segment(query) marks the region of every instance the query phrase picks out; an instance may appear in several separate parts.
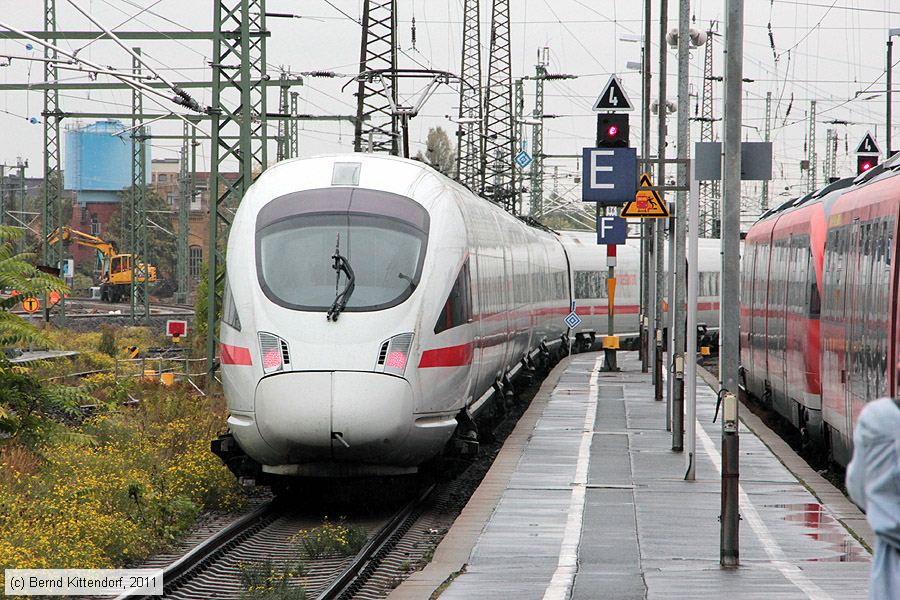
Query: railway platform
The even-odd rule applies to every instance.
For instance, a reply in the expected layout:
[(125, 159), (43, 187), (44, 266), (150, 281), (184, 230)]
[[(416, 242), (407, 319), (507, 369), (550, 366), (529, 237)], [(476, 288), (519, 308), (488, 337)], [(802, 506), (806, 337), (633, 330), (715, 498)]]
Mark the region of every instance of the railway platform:
[(665, 403), (654, 401), (650, 375), (642, 372), (633, 354), (621, 354), (619, 373), (600, 373), (600, 354), (580, 354), (561, 362), (545, 382), (474, 496), (435, 552), (432, 562), (395, 589), (390, 600), (427, 599), (440, 588), (440, 600), (531, 599), (749, 598), (839, 600), (866, 599), (872, 535), (861, 512), (743, 407), (740, 446), (740, 567), (728, 570), (719, 567), (720, 423), (712, 423), (716, 395), (701, 378), (698, 382), (696, 481), (684, 481), (685, 457), (671, 450), (671, 434), (665, 427)]

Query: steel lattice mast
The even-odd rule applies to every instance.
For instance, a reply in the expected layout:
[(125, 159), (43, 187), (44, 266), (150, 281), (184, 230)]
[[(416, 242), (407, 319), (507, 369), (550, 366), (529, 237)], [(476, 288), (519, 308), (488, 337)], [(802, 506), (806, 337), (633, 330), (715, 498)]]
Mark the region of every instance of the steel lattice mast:
[[(48, 87), (44, 92), (43, 121), (44, 145), (44, 192), (41, 229), (42, 261), (49, 266), (59, 266), (65, 254), (63, 243), (52, 245), (46, 243), (48, 236), (62, 225), (62, 187), (63, 183), (61, 165), (61, 114), (59, 106), (59, 91), (55, 84), (58, 82), (58, 71), (55, 61), (58, 53), (54, 49), (44, 46), (44, 82)], [(50, 34), (57, 32), (56, 15), (56, 0), (44, 0), (44, 30), (48, 35), (47, 40), (55, 46), (58, 40)], [(60, 323), (64, 321), (64, 299), (60, 300), (58, 311)]]
[[(399, 155), (399, 121), (391, 106), (397, 106), (398, 95), (395, 77), (385, 77), (386, 92), (378, 79), (360, 78), (357, 95), (357, 118), (355, 126), (354, 151), (388, 152), (394, 155)], [(397, 33), (396, 0), (364, 0), (363, 9), (361, 47), (359, 73), (373, 70), (397, 68)]]
[[(240, 200), (253, 181), (267, 166), (266, 45), (265, 0), (217, 0), (215, 7), (211, 127), (210, 212), (208, 256), (207, 370), (211, 374), (216, 364), (216, 331), (221, 303), (221, 282), (224, 278), (224, 258), (222, 246)], [(233, 179), (224, 177), (227, 165), (236, 161), (238, 165), (238, 175)]]
[(277, 149), (276, 160), (280, 162), (290, 156), (290, 127), (293, 120), (290, 121), (284, 117), (290, 113), (289, 98), (290, 87), (287, 83), (288, 77), (287, 73), (282, 72), (279, 80), (281, 84), (279, 88), (279, 109), (280, 117), (277, 124), (278, 130)]
[[(766, 95), (765, 112), (764, 135), (764, 141), (769, 143), (771, 136), (771, 107), (772, 93), (768, 91)], [(762, 186), (760, 212), (761, 214), (768, 210), (770, 190), (768, 180), (762, 180)]]
[(290, 112), (289, 131), (288, 158), (297, 158), (299, 155), (299, 121), (298, 116), (299, 112), (298, 105), (298, 98), (299, 94), (296, 92), (290, 92)]
[(836, 158), (837, 152), (838, 134), (836, 130), (829, 128), (826, 132), (826, 153), (824, 175), (826, 183), (830, 183), (836, 176)]
[(807, 174), (807, 192), (811, 192), (815, 190), (817, 186), (817, 182), (816, 165), (817, 161), (816, 146), (816, 100), (811, 100), (810, 107), (808, 128), (808, 160), (809, 162)]
[(517, 213), (515, 172), (513, 162), (515, 151), (511, 62), (510, 13), (509, 0), (493, 0), (492, 11), (490, 47), (486, 96), (485, 102), (484, 149), (482, 155), (482, 193), (512, 213)]
[(178, 213), (179, 221), (177, 245), (176, 278), (177, 287), (176, 302), (181, 303), (186, 303), (190, 287), (189, 278), (189, 245), (188, 241), (189, 235), (189, 210), (192, 194), (192, 178), (189, 172), (189, 158), (191, 150), (190, 142), (191, 138), (191, 128), (186, 121), (183, 125), (183, 133), (179, 167), (179, 202)]
[[(711, 28), (708, 32), (708, 40), (705, 46), (704, 72), (701, 105), (701, 114), (700, 119), (701, 125), (700, 142), (714, 142), (714, 116), (713, 107), (715, 78), (713, 74), (713, 47), (712, 38), (715, 33)], [(719, 190), (719, 181), (700, 182), (700, 208), (699, 231), (701, 236), (707, 237), (719, 237), (718, 219), (720, 195)]]
[[(130, 231), (131, 275), (130, 301), (132, 321), (148, 324), (150, 315), (149, 296), (149, 273), (147, 266), (152, 264), (148, 253), (146, 199), (146, 132), (143, 123), (143, 94), (135, 88), (132, 92), (132, 128), (131, 135), (132, 169)], [(133, 48), (135, 55), (132, 60), (133, 74), (141, 75), (142, 68), (138, 58), (141, 54), (141, 48)], [(141, 262), (145, 265), (144, 270), (139, 267)]]
[(531, 151), (533, 158), (530, 174), (530, 201), (529, 214), (533, 217), (539, 217), (542, 213), (544, 165), (543, 138), (544, 92), (544, 84), (547, 77), (547, 72), (546, 68), (549, 63), (549, 48), (545, 47), (539, 53), (539, 60), (535, 67), (535, 105), (533, 113), (534, 123), (532, 127), (532, 144)]
[(462, 57), (460, 77), (459, 116), (457, 160), (457, 179), (471, 190), (478, 190), (481, 183), (480, 169), (482, 164), (481, 152), (482, 148), (481, 134), (483, 123), (480, 8), (480, 0), (464, 0), (463, 21)]

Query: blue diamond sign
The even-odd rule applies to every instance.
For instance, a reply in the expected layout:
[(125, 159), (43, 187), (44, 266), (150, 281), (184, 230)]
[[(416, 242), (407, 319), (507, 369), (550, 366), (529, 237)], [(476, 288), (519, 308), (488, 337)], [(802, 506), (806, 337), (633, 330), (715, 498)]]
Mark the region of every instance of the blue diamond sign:
[(574, 329), (578, 327), (582, 322), (582, 320), (573, 310), (564, 320), (566, 324), (569, 328)]
[(529, 166), (533, 161), (533, 157), (524, 150), (521, 150), (515, 157), (515, 161), (519, 168), (523, 170)]

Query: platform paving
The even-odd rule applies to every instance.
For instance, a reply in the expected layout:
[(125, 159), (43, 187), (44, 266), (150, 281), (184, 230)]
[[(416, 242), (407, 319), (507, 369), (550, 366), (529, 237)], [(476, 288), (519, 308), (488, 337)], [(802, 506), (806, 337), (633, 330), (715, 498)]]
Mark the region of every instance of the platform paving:
[[(397, 589), (391, 599), (427, 598), (448, 573), (459, 571), (439, 597), (443, 600), (504, 599), (698, 599), (743, 598), (837, 600), (866, 599), (870, 556), (848, 527), (858, 525), (862, 539), (871, 534), (857, 509), (819, 477), (810, 487), (769, 449), (773, 442), (741, 425), (741, 493), (740, 568), (723, 570), (719, 565), (720, 423), (712, 423), (716, 394), (701, 380), (698, 384), (698, 436), (695, 481), (684, 481), (685, 456), (671, 451), (671, 433), (665, 430), (665, 403), (654, 402), (649, 374), (641, 374), (638, 361), (626, 354), (620, 358), (621, 373), (601, 373), (598, 353), (573, 356), (537, 399), (512, 437), (514, 448), (504, 448), (497, 473), (489, 474), (473, 505), (460, 516), (463, 532), (451, 531), (430, 566)], [(751, 419), (750, 424), (757, 432), (765, 427)]]

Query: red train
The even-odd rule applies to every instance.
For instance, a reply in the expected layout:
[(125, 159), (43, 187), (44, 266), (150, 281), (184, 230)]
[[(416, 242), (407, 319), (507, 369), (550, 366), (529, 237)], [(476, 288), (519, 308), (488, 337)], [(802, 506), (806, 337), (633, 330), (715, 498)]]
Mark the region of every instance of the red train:
[(896, 395), (900, 380), (897, 364), (900, 357), (897, 254), (896, 240), (900, 206), (900, 160), (893, 159), (855, 178), (843, 179), (811, 194), (788, 202), (762, 216), (746, 235), (742, 265), (741, 296), (741, 356), (743, 381), (746, 391), (778, 412), (798, 428), (806, 442), (825, 450), (829, 459), (844, 466), (850, 461), (854, 423), (866, 402), (885, 395)]

